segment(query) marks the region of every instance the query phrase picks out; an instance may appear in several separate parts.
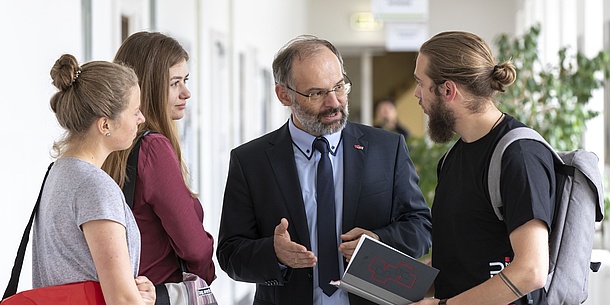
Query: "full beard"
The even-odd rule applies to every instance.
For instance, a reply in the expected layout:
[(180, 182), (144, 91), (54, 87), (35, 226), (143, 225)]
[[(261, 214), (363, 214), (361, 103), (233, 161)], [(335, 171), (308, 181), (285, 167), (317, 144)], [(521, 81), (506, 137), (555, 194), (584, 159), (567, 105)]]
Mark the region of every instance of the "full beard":
[(428, 123), (429, 135), (432, 141), (436, 143), (446, 143), (453, 139), (455, 127), (455, 117), (453, 111), (446, 107), (441, 98), (438, 96), (432, 104)]
[[(316, 135), (332, 134), (342, 130), (346, 125), (349, 112), (347, 104), (343, 107), (329, 109), (321, 113), (315, 113), (303, 106), (295, 100), (291, 106), (292, 113), (302, 125), (304, 127), (305, 131), (311, 134)], [(321, 120), (323, 116), (339, 112), (342, 114), (340, 119), (329, 123), (325, 123)]]

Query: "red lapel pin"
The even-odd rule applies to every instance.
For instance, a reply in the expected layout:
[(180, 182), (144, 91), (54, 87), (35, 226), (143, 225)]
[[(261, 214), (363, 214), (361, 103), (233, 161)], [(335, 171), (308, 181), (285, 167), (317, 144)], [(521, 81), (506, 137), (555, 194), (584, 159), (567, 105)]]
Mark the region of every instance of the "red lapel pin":
[(365, 148), (362, 146), (357, 144), (353, 146), (355, 147), (354, 148), (359, 150), (363, 150)]

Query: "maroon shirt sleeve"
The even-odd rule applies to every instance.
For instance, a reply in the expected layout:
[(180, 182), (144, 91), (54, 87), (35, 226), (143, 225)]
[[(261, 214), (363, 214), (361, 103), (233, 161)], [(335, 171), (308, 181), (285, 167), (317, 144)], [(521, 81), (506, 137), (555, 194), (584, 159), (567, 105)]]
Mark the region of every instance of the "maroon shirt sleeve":
[(212, 258), (214, 241), (211, 235), (203, 228), (203, 209), (199, 200), (192, 197), (183, 179), (178, 160), (168, 139), (160, 134), (151, 134), (143, 138), (139, 154), (138, 171), (134, 200), (134, 214), (139, 226), (142, 239), (140, 274), (148, 277), (155, 284), (166, 282), (177, 282), (182, 280), (180, 268), (176, 256), (182, 258), (186, 263), (188, 271), (198, 275), (209, 284), (215, 279), (215, 270)]

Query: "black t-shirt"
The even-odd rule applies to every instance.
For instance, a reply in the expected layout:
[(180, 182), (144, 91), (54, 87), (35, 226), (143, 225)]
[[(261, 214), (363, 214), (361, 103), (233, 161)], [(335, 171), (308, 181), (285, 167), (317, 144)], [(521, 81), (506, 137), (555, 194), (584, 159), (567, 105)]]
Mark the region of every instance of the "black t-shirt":
[[(524, 140), (516, 141), (507, 148), (502, 159), (501, 181), (501, 194), (504, 205), (504, 222), (498, 219), (491, 205), (488, 188), (488, 168), (492, 152), (500, 138), (510, 130), (524, 125), (509, 115), (487, 135), (473, 143), (465, 143), (460, 139), (448, 154), (440, 171), (432, 210), (433, 222), (433, 240), (432, 263), (440, 272), (435, 282), (436, 298), (449, 298), (480, 284), (499, 272), (512, 261), (514, 255), (510, 243), (509, 234), (518, 227), (533, 219), (541, 219), (550, 229), (555, 199), (555, 178), (552, 153), (542, 144), (532, 140)], [(547, 304), (540, 290), (532, 294), (536, 304)]]

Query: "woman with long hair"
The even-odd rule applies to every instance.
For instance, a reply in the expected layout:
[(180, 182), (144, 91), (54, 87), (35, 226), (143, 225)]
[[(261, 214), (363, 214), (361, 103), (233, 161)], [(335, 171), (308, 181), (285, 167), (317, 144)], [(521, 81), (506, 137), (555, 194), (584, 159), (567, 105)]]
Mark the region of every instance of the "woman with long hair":
[(133, 212), (141, 232), (142, 240), (142, 254), (140, 264), (140, 273), (149, 277), (154, 284), (170, 282), (180, 282), (182, 278), (181, 260), (189, 272), (198, 275), (209, 284), (215, 279), (215, 271), (212, 259), (213, 249), (213, 238), (203, 227), (203, 208), (195, 193), (189, 188), (187, 168), (181, 154), (180, 144), (176, 121), (184, 116), (187, 100), (191, 95), (186, 85), (189, 75), (187, 62), (190, 56), (175, 38), (156, 32), (137, 32), (126, 39), (117, 52), (114, 61), (132, 67), (138, 76), (141, 90), (141, 110), (147, 119), (145, 123), (140, 125), (139, 132), (152, 131), (143, 137), (138, 151), (126, 150), (111, 154), (103, 167), (122, 188), (125, 184), (127, 160), (130, 153), (138, 153), (137, 173), (133, 199)]

